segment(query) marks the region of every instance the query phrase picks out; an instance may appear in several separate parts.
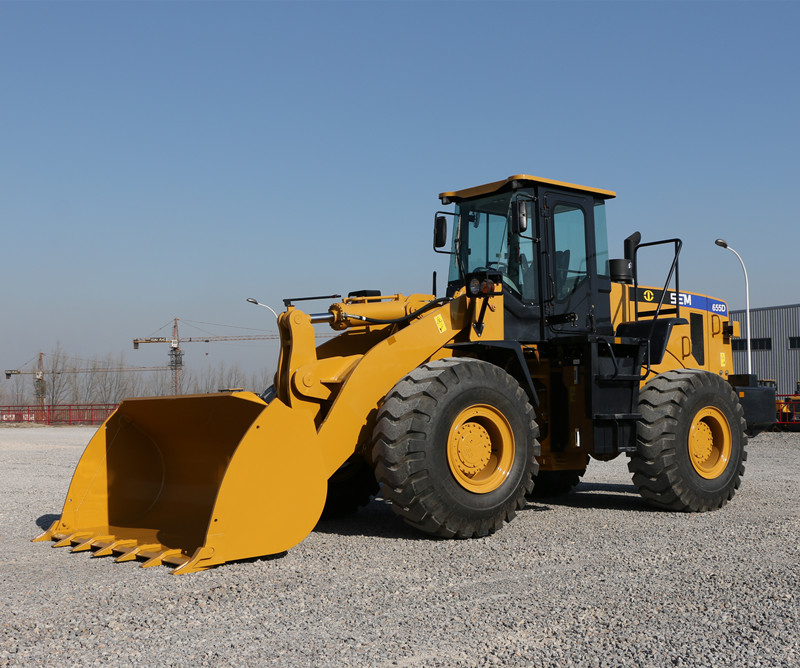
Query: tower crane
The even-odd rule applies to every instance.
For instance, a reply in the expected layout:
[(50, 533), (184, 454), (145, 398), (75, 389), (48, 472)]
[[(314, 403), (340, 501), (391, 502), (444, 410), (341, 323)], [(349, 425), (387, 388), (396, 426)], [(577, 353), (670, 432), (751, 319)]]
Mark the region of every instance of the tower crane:
[(167, 366), (133, 367), (104, 367), (52, 369), (48, 371), (44, 367), (44, 361), (45, 353), (41, 352), (38, 355), (37, 369), (31, 371), (15, 369), (8, 369), (4, 370), (5, 378), (9, 380), (12, 376), (19, 375), (34, 375), (34, 393), (37, 403), (40, 408), (44, 408), (46, 396), (46, 386), (45, 374), (54, 375), (68, 373), (89, 373), (101, 371), (106, 372), (136, 372), (165, 370), (171, 368)]
[(179, 394), (183, 363), (183, 351), (180, 346), (181, 343), (194, 342), (244, 341), (263, 340), (280, 340), (279, 334), (231, 336), (206, 336), (180, 337), (178, 329), (178, 318), (174, 318), (172, 337), (157, 337), (137, 338), (133, 339), (133, 346), (136, 351), (142, 343), (170, 343), (168, 368), (173, 372), (173, 385), (172, 390), (175, 395)]

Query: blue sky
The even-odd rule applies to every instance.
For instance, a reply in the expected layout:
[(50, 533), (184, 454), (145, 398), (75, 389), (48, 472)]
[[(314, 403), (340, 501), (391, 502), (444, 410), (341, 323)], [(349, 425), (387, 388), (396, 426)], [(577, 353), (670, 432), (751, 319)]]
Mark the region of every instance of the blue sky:
[[(443, 285), (446, 263), (430, 249), (438, 193), (525, 173), (617, 191), (607, 210), (612, 257), (621, 255), (623, 239), (638, 228), (646, 240), (682, 237), (681, 286), (726, 299), (732, 308), (744, 307), (744, 280), (737, 258), (712, 244), (720, 236), (744, 256), (750, 277), (752, 306), (798, 303), (796, 243), (800, 93), (796, 27), (800, 22), (799, 2), (323, 2), (0, 2), (0, 213), (2, 226), (0, 368), (14, 368), (59, 344), (69, 353), (86, 357), (124, 352), (129, 365), (163, 364), (167, 346), (152, 345), (133, 352), (130, 339), (150, 335), (177, 316), (186, 322), (181, 335), (198, 335), (188, 321), (241, 327), (202, 326), (204, 332), (230, 336), (275, 327), (271, 314), (244, 302), (251, 295), (279, 309), (282, 298), (377, 288), (386, 294), (429, 291), (434, 268)], [(187, 365), (224, 360), (250, 367), (275, 364), (273, 343), (185, 345)]]

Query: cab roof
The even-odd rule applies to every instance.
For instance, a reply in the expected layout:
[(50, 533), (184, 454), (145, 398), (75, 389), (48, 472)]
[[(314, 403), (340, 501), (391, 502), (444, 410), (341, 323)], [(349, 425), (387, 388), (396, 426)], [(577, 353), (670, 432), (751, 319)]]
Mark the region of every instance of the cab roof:
[(535, 185), (546, 185), (559, 187), (591, 194), (606, 199), (614, 198), (617, 194), (612, 191), (588, 187), (565, 182), (542, 178), (525, 174), (509, 176), (507, 179), (465, 189), (440, 193), (439, 197), (443, 204), (448, 204), (496, 192), (513, 187), (517, 188)]

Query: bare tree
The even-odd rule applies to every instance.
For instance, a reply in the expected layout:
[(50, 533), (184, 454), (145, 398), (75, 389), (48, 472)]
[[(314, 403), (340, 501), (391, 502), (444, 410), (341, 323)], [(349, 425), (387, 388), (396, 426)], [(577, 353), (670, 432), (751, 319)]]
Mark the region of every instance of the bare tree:
[[(113, 404), (130, 397), (171, 395), (173, 390), (173, 373), (168, 369), (144, 372), (134, 371), (120, 371), (127, 367), (123, 353), (116, 356), (109, 354), (102, 358), (95, 357), (87, 362), (74, 363), (58, 343), (54, 350), (43, 358), (43, 382), (36, 387), (45, 392), (46, 402), (50, 405), (102, 403)], [(222, 362), (199, 371), (184, 368), (182, 387), (189, 393), (214, 393), (221, 389), (241, 388), (259, 393), (273, 383), (274, 369), (264, 368), (245, 372), (237, 365)], [(28, 371), (23, 375), (12, 376), (0, 390), (0, 405), (32, 405), (36, 402), (32, 392), (34, 384), (26, 378), (32, 373)]]
[(65, 402), (68, 395), (68, 381), (64, 372), (71, 369), (68, 362), (68, 358), (58, 342), (52, 353), (46, 356), (44, 380), (46, 384), (45, 393), (46, 403), (50, 405), (59, 405)]
[(4, 381), (5, 397), (3, 404), (17, 406), (29, 405), (33, 403), (33, 399), (29, 387), (29, 382), (25, 376), (19, 375), (13, 375), (11, 378)]
[(192, 393), (212, 393), (222, 389), (242, 388), (256, 393), (260, 393), (273, 383), (274, 370), (265, 368), (248, 373), (244, 371), (236, 364), (231, 365), (220, 363), (215, 366), (206, 368), (200, 373), (189, 372), (184, 378), (188, 381), (186, 385)]
[(5, 406), (9, 405), (13, 405), (13, 395), (11, 389), (6, 385), (0, 387), (0, 405)]
[(168, 370), (161, 370), (147, 374), (147, 378), (141, 383), (136, 396), (166, 396), (171, 394), (172, 384), (172, 372)]
[(115, 359), (109, 354), (104, 361), (97, 366), (96, 374), (96, 382), (95, 403), (117, 403), (134, 394), (135, 372), (117, 371), (125, 367), (124, 355), (121, 354)]
[(67, 402), (74, 404), (89, 404), (95, 402), (97, 375), (96, 371), (98, 366), (96, 359), (93, 359), (89, 365), (90, 371), (81, 373), (69, 373), (66, 382), (68, 389), (68, 397)]

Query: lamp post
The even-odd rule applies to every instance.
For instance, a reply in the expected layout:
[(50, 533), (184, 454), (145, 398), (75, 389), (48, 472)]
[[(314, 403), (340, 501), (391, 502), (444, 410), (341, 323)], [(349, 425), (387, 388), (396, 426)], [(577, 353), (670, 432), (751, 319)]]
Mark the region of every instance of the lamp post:
[(265, 304), (258, 302), (256, 299), (252, 298), (247, 298), (246, 301), (255, 305), (261, 306), (269, 310), (276, 318), (276, 319), (279, 317), (277, 313), (269, 306)]
[(748, 277), (744, 261), (737, 251), (730, 247), (724, 239), (719, 238), (715, 240), (715, 244), (730, 251), (735, 254), (741, 264), (744, 274), (745, 279), (746, 301), (746, 331), (747, 355), (748, 375), (752, 374), (751, 345), (750, 314), (749, 289), (749, 284)]

